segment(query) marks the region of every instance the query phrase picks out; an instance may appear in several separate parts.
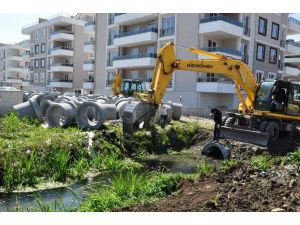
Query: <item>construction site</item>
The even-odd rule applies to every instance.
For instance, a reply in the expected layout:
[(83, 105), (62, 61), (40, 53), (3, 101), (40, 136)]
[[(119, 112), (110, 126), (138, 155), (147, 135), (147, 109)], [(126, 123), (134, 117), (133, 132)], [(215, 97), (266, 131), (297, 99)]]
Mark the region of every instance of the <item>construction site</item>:
[[(176, 45), (172, 42), (168, 42), (158, 50), (152, 80), (147, 91), (143, 82), (127, 79), (123, 80), (119, 74), (114, 77), (111, 95), (92, 94), (62, 93), (55, 91), (22, 91), (12, 87), (1, 87), (0, 92), (1, 116), (0, 139), (0, 211), (118, 211), (180, 211), (214, 212), (219, 211), (281, 212), (300, 211), (300, 162), (299, 115), (300, 109), (298, 92), (300, 85), (294, 82), (279, 80), (265, 80), (258, 82), (249, 67), (242, 60), (193, 48), (185, 50), (203, 57), (193, 60), (176, 57)], [(174, 103), (165, 97), (166, 90), (172, 78), (173, 73), (178, 70), (221, 74), (233, 80), (235, 90), (240, 102), (236, 110), (225, 112), (215, 108), (211, 109), (206, 118), (183, 114), (184, 105), (179, 101)]]

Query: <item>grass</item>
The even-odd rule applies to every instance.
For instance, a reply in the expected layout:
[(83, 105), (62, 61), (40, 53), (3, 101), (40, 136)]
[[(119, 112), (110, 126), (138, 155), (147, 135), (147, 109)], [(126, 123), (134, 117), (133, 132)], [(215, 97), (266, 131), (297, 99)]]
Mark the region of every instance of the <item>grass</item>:
[(238, 160), (232, 159), (230, 160), (228, 160), (222, 161), (221, 169), (219, 169), (223, 172), (226, 172), (232, 170), (232, 169), (237, 167), (240, 162)]
[(175, 191), (179, 189), (179, 183), (184, 179), (185, 175), (179, 174), (168, 174), (160, 173), (138, 174), (133, 171), (131, 171), (124, 174), (120, 174), (112, 178), (111, 184), (100, 191), (95, 193), (90, 194), (89, 197), (80, 204), (79, 211), (91, 212), (96, 212), (111, 211), (114, 209), (127, 206), (138, 203), (142, 203), (157, 200), (170, 194)]
[(200, 177), (212, 175), (215, 171), (214, 167), (211, 165), (202, 160), (203, 161), (200, 161), (198, 166), (197, 173)]
[(293, 163), (291, 164), (300, 165), (300, 150), (298, 150), (292, 153), (289, 153), (287, 157), (287, 161)]
[(102, 131), (95, 131), (92, 153), (88, 149), (88, 141), (87, 134), (76, 127), (62, 128), (43, 128), (37, 120), (20, 119), (16, 114), (10, 114), (0, 118), (0, 172), (2, 166), (3, 174), (0, 173), (0, 187), (4, 187), (7, 192), (27, 186), (33, 187), (41, 182), (54, 181), (67, 182), (83, 178), (87, 172), (114, 171), (120, 171), (135, 168), (140, 168), (141, 164), (130, 159), (130, 156), (134, 153), (137, 159), (145, 157), (150, 153), (165, 153), (171, 149), (179, 150), (183, 147), (192, 145), (192, 137), (198, 132), (199, 126), (195, 123), (183, 123), (175, 121), (165, 129), (156, 128), (156, 131), (141, 130), (135, 133), (131, 139), (125, 139), (122, 134), (122, 126), (118, 125), (106, 125)]
[(250, 165), (254, 168), (261, 171), (266, 171), (272, 168), (272, 166), (276, 164), (280, 164), (284, 162), (285, 160), (285, 158), (283, 157), (272, 156), (264, 155), (257, 155), (259, 156), (254, 156), (250, 158)]

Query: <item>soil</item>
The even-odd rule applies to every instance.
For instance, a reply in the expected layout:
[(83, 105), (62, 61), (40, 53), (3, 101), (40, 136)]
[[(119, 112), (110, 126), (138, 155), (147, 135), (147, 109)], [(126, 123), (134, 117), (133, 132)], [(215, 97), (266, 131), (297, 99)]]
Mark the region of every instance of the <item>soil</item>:
[[(182, 212), (187, 211), (209, 212), (222, 211), (249, 211), (253, 212), (260, 211), (296, 211), (300, 212), (300, 166), (275, 164), (270, 170), (262, 171), (255, 169), (249, 164), (249, 160), (252, 156), (264, 154), (275, 155), (286, 155), (288, 152), (297, 150), (300, 146), (300, 139), (290, 138), (286, 137), (278, 141), (267, 148), (259, 147), (254, 145), (233, 141), (221, 140), (221, 143), (231, 147), (232, 151), (231, 157), (240, 161), (238, 165), (225, 172), (221, 172), (209, 177), (203, 177), (196, 181), (186, 180), (182, 182), (178, 191), (167, 197), (157, 202), (136, 205), (120, 209), (117, 211), (157, 211), (161, 212), (170, 211), (178, 211)], [(202, 130), (193, 138), (196, 143), (195, 148), (199, 148), (212, 139), (211, 131)]]

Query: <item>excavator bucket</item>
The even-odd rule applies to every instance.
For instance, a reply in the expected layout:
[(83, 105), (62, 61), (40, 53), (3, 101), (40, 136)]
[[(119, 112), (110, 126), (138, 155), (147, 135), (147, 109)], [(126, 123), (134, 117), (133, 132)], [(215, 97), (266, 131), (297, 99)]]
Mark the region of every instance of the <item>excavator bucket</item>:
[(239, 141), (253, 144), (263, 146), (267, 146), (269, 142), (269, 133), (262, 132), (254, 130), (246, 129), (241, 128), (243, 127), (226, 127), (222, 126), (220, 132), (220, 138), (226, 138)]

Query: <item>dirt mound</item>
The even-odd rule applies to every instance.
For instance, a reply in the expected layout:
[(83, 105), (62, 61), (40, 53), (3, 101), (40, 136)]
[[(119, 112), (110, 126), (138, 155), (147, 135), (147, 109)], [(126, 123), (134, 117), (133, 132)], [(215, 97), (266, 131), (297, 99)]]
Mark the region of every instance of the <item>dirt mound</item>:
[(192, 139), (192, 143), (194, 143), (198, 145), (203, 145), (207, 143), (213, 139), (212, 131), (211, 131), (204, 129), (199, 129), (198, 133), (196, 134), (195, 135)]
[(176, 193), (158, 202), (141, 205), (137, 205), (121, 209), (121, 211), (271, 211), (277, 208), (286, 211), (300, 211), (300, 189), (299, 168), (291, 165), (280, 166), (269, 172), (263, 172), (257, 171), (246, 165), (237, 168), (230, 172), (220, 174), (214, 177), (203, 178), (196, 182), (190, 181), (184, 181), (181, 186), (180, 190)]

